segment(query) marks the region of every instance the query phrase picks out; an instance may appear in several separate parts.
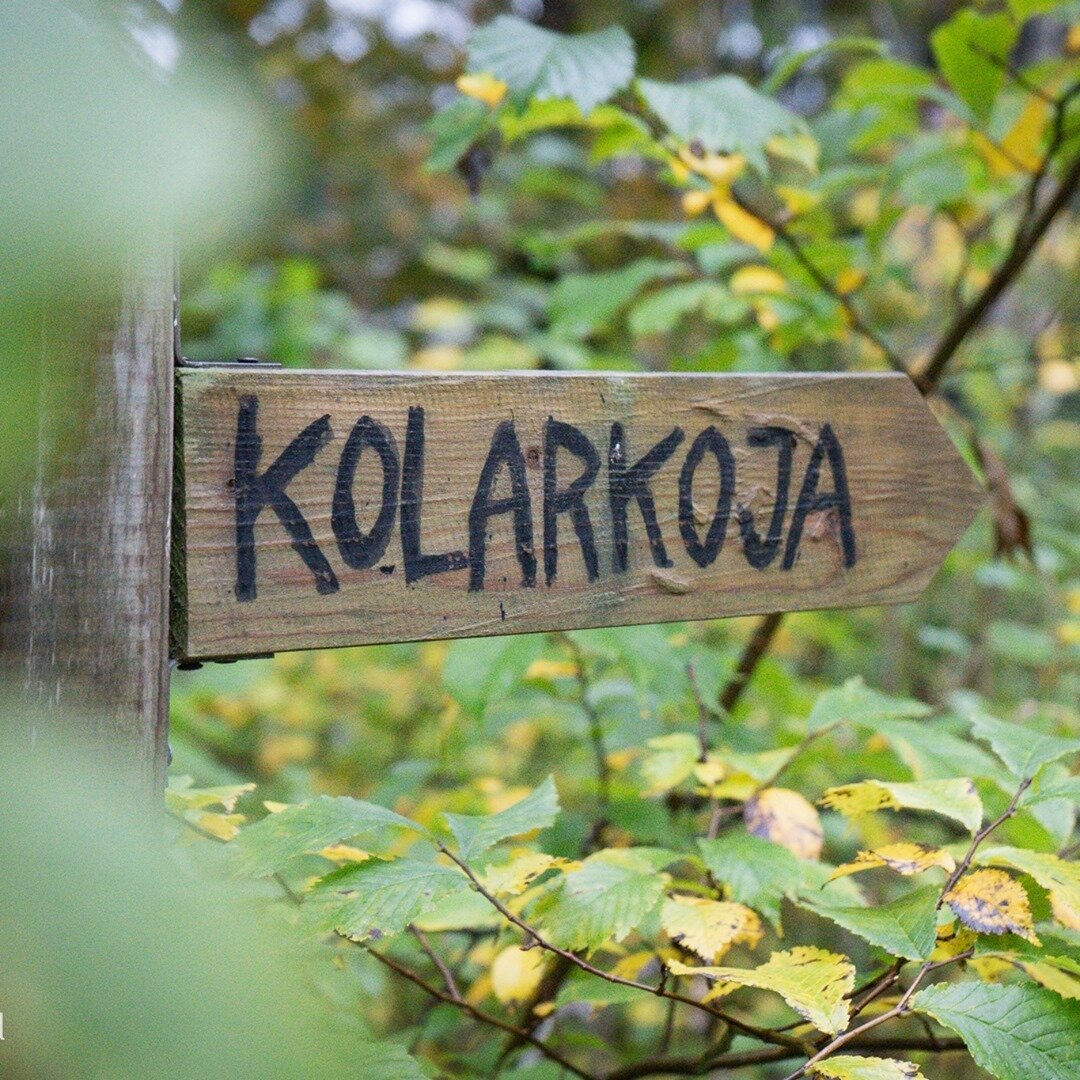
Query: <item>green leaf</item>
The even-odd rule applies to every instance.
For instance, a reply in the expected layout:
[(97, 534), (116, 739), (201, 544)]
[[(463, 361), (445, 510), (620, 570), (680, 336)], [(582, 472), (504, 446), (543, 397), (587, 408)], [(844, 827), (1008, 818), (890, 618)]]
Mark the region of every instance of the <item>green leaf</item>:
[(467, 50), (469, 71), (490, 73), (506, 83), (514, 94), (542, 99), (570, 98), (586, 113), (629, 85), (635, 66), (634, 43), (625, 30), (616, 26), (590, 33), (563, 35), (511, 16), (502, 15), (472, 33)]
[(1017, 20), (1022, 21), (1032, 16), (1049, 12), (1066, 5), (1069, 0), (1007, 0), (1007, 6), (1012, 14)]
[(973, 833), (978, 829), (983, 817), (983, 805), (969, 778), (898, 783), (870, 780), (829, 789), (821, 799), (821, 803), (848, 816), (859, 816), (882, 809), (910, 809), (934, 812), (957, 820)]
[(932, 712), (929, 706), (916, 700), (891, 697), (867, 687), (861, 677), (857, 676), (846, 681), (843, 686), (827, 690), (817, 697), (808, 719), (808, 731), (816, 732), (843, 721), (874, 729), (880, 720), (924, 717)]
[(755, 91), (743, 78), (733, 75), (723, 75), (712, 79), (682, 84), (663, 83), (647, 79), (638, 80), (638, 89), (649, 107), (674, 135), (688, 143), (699, 141), (707, 151), (742, 154), (763, 173), (767, 170), (765, 144), (774, 136), (806, 131), (804, 122), (773, 99)]
[(1080, 802), (1080, 777), (1073, 777), (1041, 788), (1025, 796), (1022, 803), (1025, 807), (1050, 801), (1061, 800), (1068, 800), (1074, 802)]
[(716, 880), (726, 885), (732, 899), (760, 912), (778, 929), (780, 925), (780, 900), (786, 896), (794, 896), (802, 881), (801, 865), (793, 854), (781, 845), (742, 833), (733, 833), (726, 837), (699, 840), (699, 848), (706, 866)]
[(398, 933), (444, 898), (470, 889), (469, 881), (457, 868), (418, 858), (407, 857), (388, 861), (373, 859), (343, 867), (321, 878), (313, 888), (305, 905), (313, 909), (317, 927), (324, 930), (334, 930), (355, 940)]
[(841, 52), (868, 52), (883, 58), (887, 53), (887, 46), (882, 42), (874, 38), (858, 37), (844, 37), (831, 40), (821, 45), (795, 52), (782, 59), (760, 85), (761, 90), (768, 94), (774, 94), (790, 81), (802, 66), (811, 60)]
[(846, 997), (854, 988), (855, 968), (846, 957), (814, 947), (797, 947), (788, 951), (774, 952), (766, 963), (754, 969), (709, 966), (693, 968), (671, 960), (668, 965), (672, 973), (678, 975), (701, 975), (718, 981), (722, 987), (747, 986), (777, 992), (797, 1012), (818, 1029), (828, 1034), (835, 1034), (847, 1027), (850, 1013)]
[(931, 34), (932, 48), (943, 76), (980, 122), (988, 120), (996, 96), (1004, 82), (1008, 57), (1019, 30), (1009, 15), (1002, 13), (984, 15), (965, 7)]
[(628, 849), (610, 849), (596, 853), (585, 860), (580, 870), (565, 874), (562, 886), (543, 913), (543, 929), (556, 945), (570, 949), (595, 949), (608, 940), (620, 941), (654, 909), (662, 898), (668, 875), (657, 872), (656, 863), (647, 853)]
[(582, 338), (604, 327), (617, 312), (631, 301), (644, 286), (656, 280), (681, 276), (686, 273), (686, 268), (682, 263), (644, 258), (619, 269), (585, 274), (568, 274), (560, 279), (553, 290), (550, 307), (550, 315), (553, 330), (562, 336)]
[(744, 317), (751, 308), (744, 299), (735, 297), (721, 284), (709, 281), (695, 281), (675, 285), (659, 290), (640, 301), (629, 314), (628, 325), (635, 336), (667, 332), (673, 329), (682, 318), (698, 310), (708, 319), (732, 323)]
[(480, 102), (469, 98), (455, 101), (432, 115), (425, 127), (433, 142), (425, 163), (426, 168), (432, 172), (445, 172), (453, 169), (472, 144), (486, 134), (493, 124), (493, 113)]
[(891, 1059), (843, 1054), (830, 1057), (811, 1066), (809, 1071), (814, 1075), (825, 1080), (926, 1080), (915, 1063)]
[(384, 807), (348, 797), (319, 796), (303, 804), (287, 807), (242, 830), (234, 843), (234, 869), (237, 875), (266, 876), (279, 870), (293, 859), (347, 839), (360, 838), (360, 846), (371, 847), (388, 838), (387, 830), (401, 828), (424, 834), (422, 826)]
[(667, 791), (675, 787), (691, 775), (700, 755), (701, 747), (698, 738), (686, 732), (675, 732), (647, 740), (647, 745), (650, 751), (641, 763), (641, 774), (650, 787), (644, 794), (652, 795)]
[(1080, 1029), (1080, 1003), (1064, 1000), (1050, 991), (1025, 985), (997, 985), (978, 982), (966, 982), (955, 984), (937, 984), (915, 994), (912, 1005), (954, 1031), (964, 1040), (976, 1064), (1002, 1080), (1073, 1080), (1080, 1075), (1080, 1042), (1075, 1035)]
[(895, 956), (913, 960), (925, 959), (934, 948), (936, 937), (936, 916), (935, 905), (941, 890), (933, 886), (918, 889), (892, 902), (871, 907), (863, 907), (837, 904), (825, 894), (801, 895), (798, 903)]
[(1066, 755), (1080, 753), (1080, 740), (1055, 737), (1024, 727), (1001, 721), (981, 711), (972, 711), (967, 718), (970, 722), (973, 734), (982, 741), (989, 743), (994, 752), (1018, 778), (1031, 778), (1045, 765)]
[(1034, 851), (1022, 848), (1002, 846), (983, 850), (977, 853), (974, 861), (980, 865), (1012, 868), (1029, 875), (1042, 887), (1052, 892), (1073, 909), (1080, 910), (1080, 864), (1067, 861), (1054, 854)]
[(530, 794), (509, 807), (492, 815), (478, 816), (447, 813), (444, 816), (458, 842), (460, 858), (469, 861), (504, 839), (551, 826), (560, 810), (554, 779), (550, 776)]

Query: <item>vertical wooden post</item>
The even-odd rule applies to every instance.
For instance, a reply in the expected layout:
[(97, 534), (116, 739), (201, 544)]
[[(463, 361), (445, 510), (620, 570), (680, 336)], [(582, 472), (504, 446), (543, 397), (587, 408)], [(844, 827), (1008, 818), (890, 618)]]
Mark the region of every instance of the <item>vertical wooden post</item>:
[(0, 667), (5, 695), (24, 709), (7, 707), (5, 724), (19, 742), (33, 743), (48, 725), (71, 725), (82, 741), (106, 755), (129, 788), (149, 791), (161, 784), (165, 768), (168, 695), (169, 535), (172, 459), (175, 270), (171, 243), (162, 235), (127, 256), (122, 275), (73, 304), (70, 295), (38, 312), (33, 361), (22, 366), (40, 376), (35, 415), (26, 415), (24, 437), (33, 447), (29, 483), (0, 501)]

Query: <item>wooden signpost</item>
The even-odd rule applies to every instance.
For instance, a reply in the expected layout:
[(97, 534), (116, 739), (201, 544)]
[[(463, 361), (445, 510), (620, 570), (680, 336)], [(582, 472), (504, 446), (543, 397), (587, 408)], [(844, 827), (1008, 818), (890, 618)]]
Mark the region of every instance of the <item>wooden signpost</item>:
[(403, 374), (299, 372), (229, 365), (179, 369), (172, 635), (174, 655), (188, 661), (357, 644), (697, 619), (763, 612), (909, 601), (916, 597), (983, 502), (981, 489), (910, 380), (903, 375)]

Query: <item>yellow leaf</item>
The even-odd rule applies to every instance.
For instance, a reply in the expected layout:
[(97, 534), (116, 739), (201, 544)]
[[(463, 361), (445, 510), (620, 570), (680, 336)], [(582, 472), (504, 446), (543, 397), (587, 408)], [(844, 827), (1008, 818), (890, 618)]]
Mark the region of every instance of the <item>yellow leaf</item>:
[(209, 812), (204, 812), (198, 815), (196, 822), (201, 829), (224, 841), (232, 840), (239, 833), (239, 825), (245, 820), (245, 816), (240, 814), (221, 814)]
[(746, 158), (738, 154), (726, 154), (708, 153), (699, 156), (692, 153), (687, 146), (679, 150), (679, 158), (689, 169), (708, 180), (715, 185), (722, 185), (728, 188), (742, 173), (746, 167)]
[(667, 966), (674, 975), (702, 976), (718, 982), (705, 1000), (722, 996), (738, 986), (749, 986), (778, 993), (797, 1012), (822, 1032), (833, 1035), (845, 1029), (850, 1018), (847, 996), (854, 988), (855, 968), (846, 957), (814, 947), (798, 947), (788, 951), (775, 952), (765, 964), (753, 969), (708, 966), (695, 968), (671, 960)]
[(493, 108), (497, 107), (503, 100), (507, 92), (507, 84), (488, 73), (467, 74), (462, 75), (456, 80), (455, 85), (460, 92)]
[(1000, 982), (1002, 975), (1013, 970), (1013, 966), (1010, 962), (995, 955), (984, 955), (973, 957), (968, 964), (983, 982)]
[(811, 1066), (810, 1070), (813, 1074), (826, 1080), (926, 1080), (917, 1065), (911, 1062), (875, 1057), (868, 1057), (845, 1054), (828, 1058)]
[(771, 226), (733, 201), (726, 192), (715, 192), (713, 200), (714, 211), (718, 218), (735, 238), (754, 247), (763, 254), (767, 253), (771, 248), (775, 238), (775, 232)]
[(866, 188), (855, 193), (848, 204), (848, 215), (855, 226), (866, 227), (877, 222), (881, 211), (881, 191), (875, 188)]
[(859, 816), (882, 809), (914, 809), (936, 812), (958, 820), (974, 833), (981, 822), (983, 813), (982, 804), (970, 779), (959, 778), (947, 780), (918, 781), (911, 783), (894, 783), (872, 780), (832, 788), (825, 792), (819, 803), (850, 817)]
[(488, 866), (481, 877), (485, 886), (493, 894), (513, 896), (520, 895), (536, 877), (556, 865), (567, 865), (566, 860), (558, 860), (544, 853), (531, 851), (524, 851), (503, 864)]
[(791, 215), (797, 216), (817, 206), (822, 201), (819, 193), (800, 188), (783, 185), (777, 185), (775, 190), (784, 202)]
[(255, 789), (255, 784), (251, 783), (199, 789), (192, 787), (193, 781), (190, 776), (173, 778), (165, 792), (166, 804), (172, 809), (179, 812), (202, 809), (216, 804), (221, 806), (226, 813), (231, 813), (241, 795)]
[(788, 287), (783, 277), (775, 270), (767, 266), (754, 264), (741, 267), (733, 273), (729, 281), (729, 287), (732, 293), (739, 295), (768, 294), (782, 294), (788, 292)]
[(619, 959), (612, 968), (612, 973), (620, 978), (636, 980), (646, 965), (656, 957), (655, 951), (645, 950), (629, 954)]
[(288, 808), (291, 804), (268, 800), (264, 800), (263, 805), (268, 812), (272, 814), (280, 812)]
[(977, 940), (976, 934), (969, 928), (958, 922), (953, 922), (948, 925), (939, 927), (937, 931), (937, 942), (930, 958), (933, 962), (952, 959), (973, 948)]
[(667, 163), (676, 182), (681, 184), (686, 182), (689, 178), (691, 174), (689, 169), (681, 159), (673, 156), (668, 156)]
[(551, 680), (557, 678), (569, 678), (578, 676), (578, 666), (576, 662), (569, 660), (554, 660), (542, 658), (538, 658), (531, 663), (524, 673), (524, 679), (531, 681)]
[(1080, 910), (1070, 905), (1057, 891), (1051, 890), (1049, 894), (1052, 915), (1057, 922), (1065, 928), (1074, 931), (1080, 931)]
[(1062, 859), (1057, 855), (1010, 847), (996, 847), (980, 852), (975, 861), (980, 865), (1005, 866), (1030, 875), (1036, 882), (1069, 908), (1075, 910), (1080, 909), (1080, 864)]
[(682, 197), (682, 207), (685, 213), (690, 216), (698, 216), (706, 210), (712, 200), (712, 192), (704, 190), (696, 189), (685, 192)]
[(755, 912), (741, 904), (688, 896), (676, 896), (665, 900), (662, 910), (661, 923), (666, 933), (685, 947), (695, 952), (709, 963), (719, 960), (733, 944), (746, 943), (752, 948), (760, 941), (762, 934), (761, 920)]
[(672, 789), (692, 774), (700, 754), (700, 744), (696, 736), (683, 732), (677, 732), (647, 740), (647, 745), (652, 752), (641, 762), (641, 773), (649, 784), (646, 795), (655, 795)]
[(937, 866), (949, 873), (956, 869), (955, 860), (947, 851), (918, 843), (898, 842), (869, 850), (859, 851), (854, 861), (841, 865), (834, 871), (829, 880), (880, 867), (886, 867), (904, 876), (909, 876)]
[(538, 988), (544, 976), (546, 964), (543, 950), (536, 948), (524, 950), (516, 946), (510, 946), (497, 954), (491, 969), (491, 979), (494, 995), (502, 1003), (521, 1003), (531, 998)]
[(766, 301), (762, 300), (757, 300), (753, 305), (758, 323), (761, 328), (767, 332), (774, 330), (780, 325), (780, 318), (775, 308)]
[(702, 784), (711, 787), (717, 785), (728, 774), (728, 768), (720, 758), (710, 752), (704, 762), (696, 763), (693, 770), (695, 778)]
[(363, 862), (370, 858), (370, 853), (343, 843), (338, 843), (323, 848), (318, 854), (340, 865), (349, 862)]
[(823, 836), (820, 818), (815, 808), (798, 792), (782, 788), (765, 788), (749, 800), (744, 809), (744, 822), (749, 833), (782, 845), (800, 858), (817, 860), (822, 850)]
[(1027, 894), (1020, 883), (1001, 870), (982, 869), (965, 874), (955, 886), (944, 895), (944, 900), (963, 923), (975, 931), (994, 934), (1015, 933), (1039, 945), (1033, 929), (1033, 919)]
[(1067, 52), (1072, 53), (1080, 52), (1080, 23), (1077, 23), (1070, 27), (1067, 33), (1065, 45)]
[(1080, 365), (1063, 359), (1050, 359), (1042, 361), (1038, 368), (1038, 380), (1041, 387), (1048, 392), (1059, 396), (1071, 393), (1080, 388)]
[(1032, 962), (1020, 962), (1018, 966), (1035, 981), (1068, 1000), (1080, 1000), (1080, 979), (1048, 962), (1036, 961)]
[(1027, 96), (1027, 104), (1014, 124), (1001, 141), (1001, 148), (1020, 168), (1013, 167), (1013, 172), (1022, 170), (1031, 171), (1037, 169), (1040, 163), (1039, 151), (1043, 135), (1050, 112), (1050, 103), (1042, 96), (1032, 94)]
[(847, 295), (858, 289), (866, 281), (866, 272), (860, 269), (851, 267), (841, 270), (837, 276), (835, 284), (838, 292), (842, 295)]

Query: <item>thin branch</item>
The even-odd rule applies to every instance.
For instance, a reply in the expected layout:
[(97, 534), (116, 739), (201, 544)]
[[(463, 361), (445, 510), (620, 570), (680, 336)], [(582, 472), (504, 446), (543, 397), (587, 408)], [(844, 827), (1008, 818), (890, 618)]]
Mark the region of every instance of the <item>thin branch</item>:
[(1023, 220), (1016, 233), (1009, 252), (978, 296), (961, 313), (939, 342), (922, 371), (912, 377), (923, 395), (930, 393), (936, 386), (949, 362), (962, 344), (988, 311), (1012, 283), (1056, 217), (1069, 203), (1080, 186), (1080, 155), (1071, 164), (1057, 189), (1027, 228)]
[(448, 994), (455, 1003), (460, 1004), (463, 999), (453, 974), (442, 958), (431, 945), (429, 940), (424, 932), (414, 925), (410, 924), (409, 930), (417, 940), (421, 948), (442, 976)]
[(439, 842), (438, 850), (460, 868), (469, 879), (473, 887), (508, 921), (522, 931), (525, 936), (524, 948), (539, 947), (560, 957), (587, 973), (610, 983), (636, 989), (664, 999), (683, 1003), (714, 1016), (745, 1034), (764, 1042), (800, 1050), (806, 1049), (804, 1041), (746, 1023), (691, 997), (638, 981), (621, 977), (590, 964), (571, 951), (560, 947), (551, 942), (511, 910), (483, 885), (469, 866), (443, 844)]
[(583, 1080), (596, 1080), (593, 1076), (577, 1066), (532, 1033), (522, 1029), (476, 1007), (466, 1000), (457, 999), (426, 982), (422, 977), (389, 956), (374, 949), (366, 948), (367, 952), (385, 966), (440, 1001), (458, 1007), (479, 1022), (501, 1029), (531, 1044), (541, 1053), (564, 1069)]
[(787, 1076), (784, 1080), (797, 1080), (805, 1074), (808, 1068), (830, 1056), (835, 1052), (871, 1030), (906, 1013), (910, 1010), (909, 1002), (916, 991), (927, 975), (936, 970), (968, 958), (974, 950), (969, 950), (955, 957), (935, 962), (927, 961), (922, 965), (909, 986), (895, 1006), (883, 1013), (848, 1031), (837, 1036), (808, 1060), (804, 1065)]
[(709, 750), (709, 742), (708, 723), (710, 719), (710, 712), (705, 702), (699, 686), (694, 666), (691, 662), (686, 665), (687, 676), (697, 708), (698, 716), (698, 735), (700, 751), (698, 761), (702, 763), (706, 761)]
[(594, 755), (598, 787), (598, 799), (601, 821), (594, 825), (593, 833), (597, 834), (607, 816), (610, 803), (610, 770), (608, 766), (601, 722), (598, 712), (589, 700), (589, 686), (586, 670), (584, 652), (570, 635), (565, 633), (560, 636), (572, 654), (576, 668), (579, 702), (587, 720), (590, 740)]
[(730, 713), (743, 694), (759, 662), (769, 647), (783, 619), (783, 613), (766, 614), (760, 621), (747, 643), (731, 678), (720, 695), (720, 707), (725, 714)]
[(936, 904), (936, 908), (940, 909), (948, 892), (953, 888), (968, 869), (977, 850), (984, 840), (1016, 812), (1021, 798), (1032, 783), (1032, 776), (1022, 780), (1005, 811), (977, 832), (964, 856), (946, 882)]

